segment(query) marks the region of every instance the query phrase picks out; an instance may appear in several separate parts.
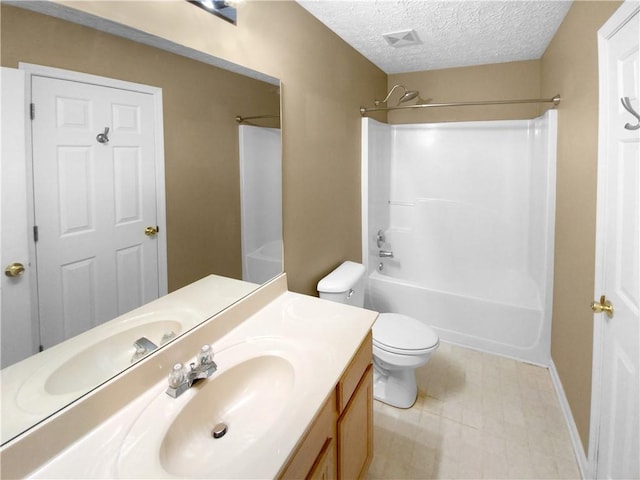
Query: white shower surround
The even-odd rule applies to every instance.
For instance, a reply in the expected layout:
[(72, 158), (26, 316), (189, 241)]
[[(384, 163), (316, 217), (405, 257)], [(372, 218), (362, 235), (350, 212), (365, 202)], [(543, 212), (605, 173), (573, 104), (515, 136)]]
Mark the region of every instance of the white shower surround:
[[(363, 260), (369, 276), (365, 306), (379, 311), (401, 313), (415, 317), (436, 329), (442, 340), (546, 366), (550, 361), (550, 345), (553, 267), (557, 111), (552, 110), (537, 119), (528, 120), (389, 125), (365, 118), (362, 125), (363, 138), (362, 149)], [(375, 236), (379, 228), (385, 232), (387, 243), (383, 248), (394, 251), (394, 259), (379, 259)], [(377, 268), (380, 262), (385, 266), (380, 273)]]
[(245, 281), (261, 284), (271, 279), (282, 272), (283, 258), (282, 221), (282, 191), (281, 138), (280, 129), (243, 125), (239, 125), (240, 186), (241, 202), (242, 276)]

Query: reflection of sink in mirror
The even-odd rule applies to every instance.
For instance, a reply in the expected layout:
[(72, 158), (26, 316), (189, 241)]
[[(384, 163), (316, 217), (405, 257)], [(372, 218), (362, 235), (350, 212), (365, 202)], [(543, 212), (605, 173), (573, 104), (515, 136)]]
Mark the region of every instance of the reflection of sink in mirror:
[[(275, 356), (261, 356), (241, 363), (224, 372), (215, 374), (182, 409), (169, 428), (161, 444), (159, 455), (160, 463), (168, 473), (182, 477), (206, 477), (208, 473), (222, 467), (225, 463), (241, 461), (242, 455), (258, 441), (268, 441), (269, 430), (286, 409), (294, 381), (294, 371), (292, 365), (285, 359)], [(212, 427), (221, 422), (227, 424), (229, 430), (223, 437), (216, 439), (212, 436)]]
[[(161, 346), (200, 322), (200, 316), (185, 308), (162, 308), (145, 312), (143, 308), (113, 320), (68, 341), (53, 347), (30, 359), (30, 368), (12, 372), (20, 366), (3, 370), (3, 391), (6, 386), (10, 391), (13, 385), (16, 391), (13, 400), (20, 411), (35, 414), (61, 406), (104, 382), (143, 358), (150, 352), (136, 356), (135, 342), (144, 337), (157, 346)], [(10, 378), (4, 373), (12, 373)]]
[(103, 339), (96, 344), (92, 345), (70, 358), (56, 369), (45, 381), (44, 389), (46, 393), (54, 395), (65, 394), (79, 390), (87, 389), (117, 374), (131, 364), (132, 357), (135, 352), (134, 342), (144, 336), (157, 346), (161, 345), (163, 336), (173, 332), (174, 336), (182, 333), (182, 325), (180, 321), (166, 320), (147, 323), (132, 328)]

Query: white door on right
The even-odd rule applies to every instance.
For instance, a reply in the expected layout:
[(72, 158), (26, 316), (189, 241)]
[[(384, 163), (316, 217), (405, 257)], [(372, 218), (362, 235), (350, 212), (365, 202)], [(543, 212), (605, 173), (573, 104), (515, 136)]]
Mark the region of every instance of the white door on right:
[[(594, 309), (596, 326), (594, 358), (594, 399), (596, 436), (592, 459), (595, 464), (595, 477), (599, 479), (640, 479), (640, 314), (640, 284), (639, 280), (640, 222), (639, 195), (640, 187), (640, 128), (634, 128), (640, 121), (633, 112), (640, 112), (639, 97), (640, 67), (639, 38), (640, 26), (637, 2), (634, 2), (635, 15), (625, 17), (621, 25), (611, 29), (607, 38), (600, 37), (601, 123), (598, 181), (597, 250)], [(609, 22), (602, 29), (608, 28)]]

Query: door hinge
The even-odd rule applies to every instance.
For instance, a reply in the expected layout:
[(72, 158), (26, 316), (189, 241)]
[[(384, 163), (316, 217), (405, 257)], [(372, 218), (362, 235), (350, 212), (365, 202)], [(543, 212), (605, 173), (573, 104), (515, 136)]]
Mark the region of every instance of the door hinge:
[(33, 232), (34, 242), (38, 242), (39, 235), (38, 234), (38, 226), (34, 225), (33, 230)]
[(30, 103), (30, 119), (33, 120), (35, 119), (35, 105), (34, 103)]

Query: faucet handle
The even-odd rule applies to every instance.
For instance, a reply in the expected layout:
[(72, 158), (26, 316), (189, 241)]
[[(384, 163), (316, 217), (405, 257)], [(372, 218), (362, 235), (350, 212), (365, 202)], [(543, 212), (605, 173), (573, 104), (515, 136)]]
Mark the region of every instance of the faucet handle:
[(182, 363), (176, 363), (173, 367), (168, 380), (170, 387), (177, 388), (183, 384), (187, 381), (187, 371), (185, 367)]
[(163, 345), (171, 340), (177, 336), (176, 332), (175, 332), (172, 330), (169, 331), (164, 333), (161, 339), (160, 344)]
[(211, 365), (213, 362), (214, 353), (210, 344), (204, 344), (201, 348), (197, 356), (199, 366), (200, 365), (205, 365), (203, 366)]

